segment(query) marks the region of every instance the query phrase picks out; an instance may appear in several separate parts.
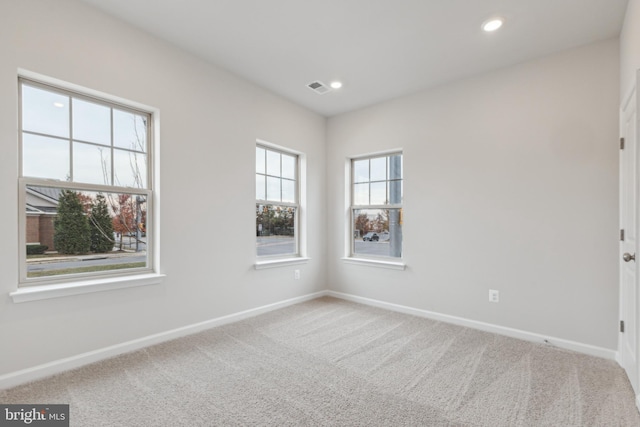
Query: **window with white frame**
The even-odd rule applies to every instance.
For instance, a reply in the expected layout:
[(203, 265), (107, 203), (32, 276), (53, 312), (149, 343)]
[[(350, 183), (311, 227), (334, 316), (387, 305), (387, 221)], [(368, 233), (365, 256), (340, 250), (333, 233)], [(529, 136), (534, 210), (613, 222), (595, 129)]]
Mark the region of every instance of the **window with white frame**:
[(287, 257), (299, 255), (298, 220), (299, 215), (298, 166), (299, 160), (298, 155), (259, 144), (256, 147), (256, 252), (258, 257)]
[(355, 257), (376, 258), (402, 258), (402, 252), (403, 158), (401, 152), (396, 153), (351, 159), (351, 228), (352, 234), (350, 238), (351, 246), (351, 255)]
[(150, 139), (152, 117), (150, 113), (106, 100), (27, 79), (19, 78), (20, 115), (20, 215), (21, 286), (102, 277), (129, 275), (153, 271), (151, 252), (153, 245), (152, 209), (153, 203), (152, 158)]

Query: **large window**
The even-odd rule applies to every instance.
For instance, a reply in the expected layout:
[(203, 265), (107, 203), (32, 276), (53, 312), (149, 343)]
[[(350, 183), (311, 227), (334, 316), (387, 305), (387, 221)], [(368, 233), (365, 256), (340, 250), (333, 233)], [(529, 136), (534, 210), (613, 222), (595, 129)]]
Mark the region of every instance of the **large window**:
[(150, 253), (152, 245), (152, 167), (150, 146), (151, 114), (112, 102), (25, 79), (19, 79), (20, 98), (21, 194), (21, 285), (54, 281), (136, 273), (152, 270)]
[(394, 153), (387, 155), (353, 159), (351, 163), (351, 250), (352, 256), (378, 258), (402, 258), (402, 213), (403, 191), (402, 153)]
[(298, 234), (299, 197), (298, 192), (298, 156), (294, 154), (257, 144), (256, 149), (256, 251), (258, 257), (272, 257), (295, 256), (299, 255)]

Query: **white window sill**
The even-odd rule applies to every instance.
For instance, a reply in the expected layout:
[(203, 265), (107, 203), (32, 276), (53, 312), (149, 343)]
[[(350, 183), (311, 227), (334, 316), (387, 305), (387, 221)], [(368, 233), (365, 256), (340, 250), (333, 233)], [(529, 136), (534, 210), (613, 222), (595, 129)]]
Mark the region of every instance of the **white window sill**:
[(157, 284), (160, 284), (165, 276), (164, 274), (148, 273), (128, 276), (103, 278), (58, 284), (39, 285), (20, 287), (17, 291), (10, 293), (14, 303), (20, 303), (89, 293), (141, 286)]
[(372, 259), (360, 258), (346, 257), (341, 258), (345, 263), (350, 264), (370, 266), (389, 269), (398, 270), (405, 270), (406, 266), (404, 262)]
[(306, 264), (311, 259), (307, 257), (293, 257), (291, 258), (286, 258), (267, 260), (262, 260), (255, 263), (255, 270), (263, 269), (281, 267), (292, 266), (290, 265)]

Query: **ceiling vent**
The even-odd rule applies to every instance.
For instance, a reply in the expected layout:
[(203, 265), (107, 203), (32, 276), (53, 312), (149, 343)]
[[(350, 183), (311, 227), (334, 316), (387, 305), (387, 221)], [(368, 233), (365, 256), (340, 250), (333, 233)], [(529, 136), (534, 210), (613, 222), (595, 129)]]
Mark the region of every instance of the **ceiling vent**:
[(315, 81), (306, 85), (309, 88), (315, 92), (322, 95), (330, 91), (331, 91), (331, 89), (323, 83), (319, 81)]

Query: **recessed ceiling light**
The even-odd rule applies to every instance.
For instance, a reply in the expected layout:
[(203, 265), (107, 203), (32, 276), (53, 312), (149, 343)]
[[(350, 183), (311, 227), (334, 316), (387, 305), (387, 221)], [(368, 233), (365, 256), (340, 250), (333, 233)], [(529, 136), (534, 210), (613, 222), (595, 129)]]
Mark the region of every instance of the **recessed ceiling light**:
[(330, 83), (331, 88), (336, 89), (340, 89), (342, 87), (342, 83), (338, 81), (334, 81)]
[(59, 102), (54, 102), (53, 105), (58, 108), (63, 108), (64, 106), (64, 104)]
[(484, 31), (488, 32), (492, 32), (497, 30), (498, 29), (502, 26), (504, 22), (502, 18), (491, 18), (483, 23), (482, 27)]

